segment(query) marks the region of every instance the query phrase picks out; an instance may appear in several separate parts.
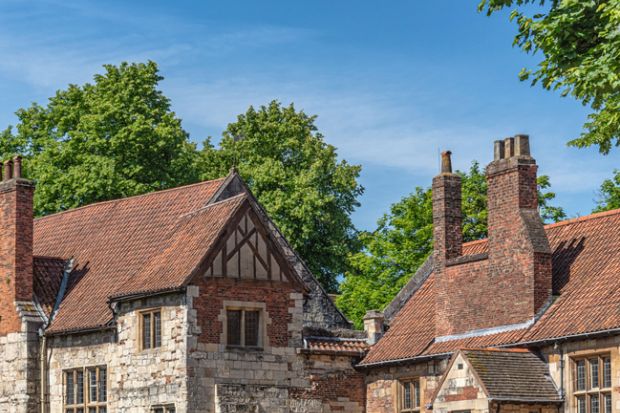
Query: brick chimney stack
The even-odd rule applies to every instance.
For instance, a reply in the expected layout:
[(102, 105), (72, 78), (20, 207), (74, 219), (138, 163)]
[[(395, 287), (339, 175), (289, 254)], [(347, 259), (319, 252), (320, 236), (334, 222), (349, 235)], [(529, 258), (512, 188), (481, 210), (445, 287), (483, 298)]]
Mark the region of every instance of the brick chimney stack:
[(461, 180), (460, 176), (452, 172), (451, 159), (451, 152), (447, 151), (442, 153), (441, 164), (441, 172), (433, 178), (432, 187), (433, 225), (434, 248), (433, 255), (433, 271), (436, 275), (434, 287), (435, 291), (435, 302), (436, 326), (438, 335), (452, 331), (452, 320), (455, 315), (454, 307), (451, 305), (453, 292), (451, 278), (447, 273), (447, 263), (452, 260), (462, 255), (462, 223), (461, 200)]
[(32, 301), (33, 297), (33, 205), (34, 183), (21, 177), (21, 157), (17, 157), (4, 162), (2, 170), (2, 180), (0, 186), (0, 335), (20, 331), (21, 322), (16, 310), (16, 302), (23, 301)]
[(462, 253), (462, 223), (461, 200), (461, 180), (460, 176), (452, 172), (451, 159), (451, 151), (446, 151), (441, 154), (441, 173), (433, 178), (432, 187), (433, 217), (434, 259), (438, 262), (444, 262), (449, 259), (459, 257)]
[(488, 197), (488, 230), (489, 278), (494, 298), (491, 304), (493, 315), (504, 324), (519, 323), (530, 320), (551, 296), (551, 251), (538, 208), (537, 181), (537, 165), (530, 153), (529, 138), (526, 134), (495, 142), (494, 159), (487, 167)]

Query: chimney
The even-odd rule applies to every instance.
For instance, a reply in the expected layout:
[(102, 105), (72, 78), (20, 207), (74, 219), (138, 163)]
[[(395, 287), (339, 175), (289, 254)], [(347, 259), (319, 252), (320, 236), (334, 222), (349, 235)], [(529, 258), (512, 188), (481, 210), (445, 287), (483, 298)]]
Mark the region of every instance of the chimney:
[(432, 187), (433, 228), (434, 244), (434, 258), (437, 263), (444, 262), (449, 259), (459, 257), (462, 253), (462, 231), (461, 192), (461, 180), (460, 176), (452, 172), (451, 159), (451, 151), (446, 151), (441, 154), (441, 170), (440, 174), (433, 178)]
[(434, 284), (435, 294), (436, 332), (438, 336), (453, 331), (452, 324), (453, 304), (453, 290), (450, 276), (447, 272), (447, 262), (462, 255), (462, 223), (461, 200), (461, 180), (460, 176), (452, 172), (451, 159), (451, 151), (441, 153), (441, 172), (432, 179), (433, 236), (434, 240), (433, 263), (433, 271), (436, 275)]
[(33, 204), (34, 182), (21, 178), (21, 157), (16, 157), (12, 160), (5, 161), (3, 165), (2, 181), (0, 183), (0, 272), (1, 276), (0, 289), (0, 336), (10, 332), (20, 331), (21, 321), (17, 315), (15, 303), (21, 301), (32, 301), (33, 297)]
[(382, 336), (384, 332), (384, 315), (382, 312), (374, 310), (369, 310), (366, 314), (363, 319), (364, 325), (364, 330), (367, 336), (367, 341), (369, 345), (373, 345), (377, 343)]
[(488, 233), (489, 277), (491, 292), (496, 298), (491, 307), (495, 318), (505, 324), (525, 322), (532, 318), (551, 297), (551, 251), (538, 209), (537, 180), (537, 165), (530, 153), (529, 139), (528, 135), (517, 135), (494, 143), (494, 159), (488, 166), (486, 171), (488, 186)]

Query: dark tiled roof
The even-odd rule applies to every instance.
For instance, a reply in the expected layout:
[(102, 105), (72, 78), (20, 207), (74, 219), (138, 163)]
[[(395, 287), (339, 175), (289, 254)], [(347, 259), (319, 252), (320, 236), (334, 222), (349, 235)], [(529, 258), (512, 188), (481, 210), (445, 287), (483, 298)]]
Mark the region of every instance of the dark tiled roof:
[(35, 256), (33, 262), (34, 277), (33, 284), (34, 295), (37, 301), (41, 306), (46, 316), (49, 317), (53, 309), (61, 284), (66, 263), (64, 259), (53, 257), (45, 257)]
[[(484, 335), (474, 338), (434, 342), (434, 297), (432, 289), (434, 274), (430, 275), (418, 289), (409, 294), (410, 298), (403, 303), (398, 303), (397, 312), (386, 334), (369, 352), (362, 364), (371, 364), (412, 358), (420, 356), (453, 352), (467, 346), (496, 346), (539, 341), (580, 334), (620, 328), (620, 209), (544, 226), (546, 231), (553, 254), (553, 284), (554, 294), (559, 295), (538, 321), (530, 328), (508, 332)], [(486, 239), (464, 244), (464, 255), (484, 254), (487, 250)]]
[(343, 338), (321, 337), (309, 337), (304, 339), (306, 345), (306, 349), (318, 353), (326, 353), (335, 354), (340, 353), (350, 355), (364, 355), (369, 348), (365, 339)]
[(479, 350), (466, 350), (462, 352), (478, 376), (486, 390), (489, 398), (499, 400), (536, 402), (537, 401), (561, 401), (558, 392), (549, 375), (548, 368), (544, 362), (530, 351), (517, 349), (513, 350), (481, 349)]
[[(57, 332), (102, 327), (111, 321), (111, 313), (107, 303), (110, 296), (124, 293), (126, 289), (135, 287), (134, 277), (144, 268), (149, 268), (151, 261), (160, 259), (174, 238), (174, 230), (183, 224), (184, 216), (206, 206), (224, 180), (220, 179), (134, 197), (99, 203), (37, 219), (34, 223), (34, 256), (61, 257), (65, 259), (74, 258), (75, 264), (66, 293), (58, 312), (48, 331)], [(217, 211), (219, 221), (222, 213), (221, 208), (209, 208), (209, 212)], [(209, 220), (203, 216), (199, 220), (202, 224)], [(227, 205), (233, 209), (235, 202), (231, 201)], [(151, 279), (156, 285), (161, 281)]]

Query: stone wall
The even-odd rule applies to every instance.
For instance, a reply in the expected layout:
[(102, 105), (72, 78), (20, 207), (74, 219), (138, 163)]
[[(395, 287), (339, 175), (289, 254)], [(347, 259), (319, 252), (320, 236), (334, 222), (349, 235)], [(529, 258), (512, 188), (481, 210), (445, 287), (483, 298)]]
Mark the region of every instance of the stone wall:
[[(188, 367), (190, 395), (188, 411), (210, 413), (246, 412), (301, 413), (314, 413), (338, 411), (361, 413), (364, 409), (364, 396), (363, 375), (354, 370), (352, 357), (334, 357), (300, 353), (304, 320), (304, 295), (291, 283), (239, 279), (203, 278), (187, 289), (187, 301), (189, 310)], [(229, 304), (235, 307), (259, 308), (266, 333), (262, 349), (232, 348), (227, 346), (224, 333), (226, 308)]]
[[(186, 343), (187, 329), (185, 298), (183, 294), (169, 294), (121, 304), (117, 318), (117, 329), (89, 334), (59, 336), (51, 337), (48, 341), (48, 379), (50, 412), (61, 412), (63, 404), (63, 371), (67, 369), (100, 366), (107, 366), (108, 386), (108, 411), (129, 413), (148, 412), (152, 405), (174, 403), (179, 412), (186, 411), (188, 394), (187, 383)], [(161, 308), (162, 332), (162, 346), (156, 349), (140, 350), (139, 309)]]
[(38, 411), (38, 400), (37, 396), (39, 387), (39, 345), (37, 329), (38, 324), (23, 322), (22, 327), (22, 332), (11, 333), (0, 337), (0, 387), (0, 413), (24, 413)]
[(489, 407), (488, 400), (482, 386), (478, 381), (468, 362), (459, 354), (452, 364), (452, 368), (446, 372), (446, 376), (440, 388), (437, 393), (433, 406), (433, 411), (437, 413), (446, 413), (450, 411), (469, 411), (472, 413), (489, 413)]
[(400, 366), (377, 368), (366, 371), (366, 393), (367, 397), (366, 410), (367, 413), (398, 413), (397, 400), (399, 381), (416, 377), (420, 377), (421, 401), (421, 411), (430, 412), (425, 407), (432, 402), (432, 398), (443, 373), (447, 366), (447, 359), (441, 359)]
[[(550, 374), (556, 385), (556, 387), (564, 393), (566, 402), (564, 407), (565, 411), (576, 412), (574, 393), (574, 359), (595, 355), (607, 354), (610, 356), (612, 372), (611, 394), (612, 398), (612, 413), (620, 413), (620, 336), (612, 336), (601, 338), (560, 343), (558, 346), (551, 346), (542, 348), (541, 353), (548, 363)], [(601, 405), (601, 413), (603, 408)]]

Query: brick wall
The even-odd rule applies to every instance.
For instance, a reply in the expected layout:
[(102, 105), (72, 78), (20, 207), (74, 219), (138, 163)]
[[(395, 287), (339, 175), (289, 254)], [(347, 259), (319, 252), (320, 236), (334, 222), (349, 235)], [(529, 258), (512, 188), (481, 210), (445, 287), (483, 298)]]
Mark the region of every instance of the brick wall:
[(529, 322), (551, 297), (551, 252), (542, 221), (537, 210), (537, 165), (529, 153), (529, 140), (525, 135), (496, 142), (496, 158), (487, 166), (488, 196), (488, 253), (475, 256), (461, 256), (460, 239), (460, 183), (454, 174), (443, 172), (433, 179), (434, 256), (436, 327), (436, 336), (447, 336), (479, 329)]
[(34, 187), (30, 181), (19, 179), (11, 179), (0, 183), (0, 315), (0, 335), (21, 331), (21, 322), (16, 311), (15, 301), (32, 301), (33, 279), (33, 262), (32, 251), (33, 229), (33, 195)]

